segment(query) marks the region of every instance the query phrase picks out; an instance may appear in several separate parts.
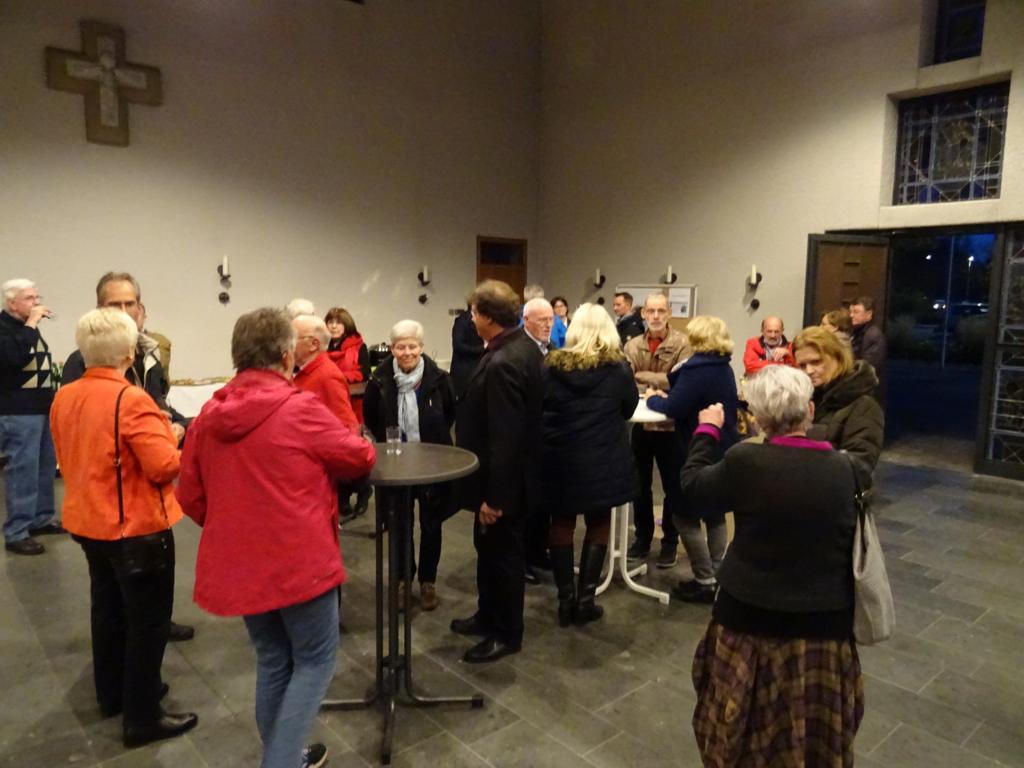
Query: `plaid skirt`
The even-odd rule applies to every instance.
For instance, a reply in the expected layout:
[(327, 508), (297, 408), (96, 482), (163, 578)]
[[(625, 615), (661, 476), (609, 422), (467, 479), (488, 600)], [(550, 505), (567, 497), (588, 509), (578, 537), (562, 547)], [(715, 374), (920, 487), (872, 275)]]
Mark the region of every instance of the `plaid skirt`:
[(693, 718), (693, 727), (704, 766), (711, 768), (848, 768), (854, 765), (853, 741), (863, 715), (863, 682), (858, 654), (853, 640), (767, 638), (734, 632), (712, 620), (697, 650), (693, 664), (693, 680), (698, 699)]

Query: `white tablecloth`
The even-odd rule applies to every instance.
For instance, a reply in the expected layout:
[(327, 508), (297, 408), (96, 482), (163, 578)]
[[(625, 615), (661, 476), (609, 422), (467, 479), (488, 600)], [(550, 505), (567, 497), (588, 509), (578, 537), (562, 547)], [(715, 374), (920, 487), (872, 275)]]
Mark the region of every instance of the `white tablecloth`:
[(654, 423), (667, 421), (667, 417), (663, 414), (649, 409), (645, 399), (641, 398), (639, 401), (634, 413), (630, 420), (633, 423)]
[(185, 417), (190, 418), (197, 416), (203, 406), (213, 395), (219, 389), (225, 385), (224, 381), (219, 383), (196, 385), (173, 385), (170, 389), (167, 398), (169, 404)]

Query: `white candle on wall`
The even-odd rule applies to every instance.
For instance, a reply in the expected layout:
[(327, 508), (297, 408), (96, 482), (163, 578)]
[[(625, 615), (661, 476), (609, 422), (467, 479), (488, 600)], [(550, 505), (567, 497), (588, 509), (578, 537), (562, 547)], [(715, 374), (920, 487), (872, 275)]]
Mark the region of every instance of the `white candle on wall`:
[(751, 269), (750, 284), (755, 286), (757, 283), (757, 276), (756, 265), (752, 265)]
[(671, 281), (673, 274), (673, 269), (671, 265), (667, 266), (666, 278), (670, 281)]
[(601, 274), (600, 268), (599, 268), (595, 270), (595, 274), (594, 281), (595, 285), (600, 284)]
[(424, 283), (429, 282), (429, 273), (427, 265), (423, 265), (422, 272), (422, 279)]
[(222, 259), (221, 272), (222, 276), (226, 277), (230, 274), (229, 269), (229, 257), (225, 254)]

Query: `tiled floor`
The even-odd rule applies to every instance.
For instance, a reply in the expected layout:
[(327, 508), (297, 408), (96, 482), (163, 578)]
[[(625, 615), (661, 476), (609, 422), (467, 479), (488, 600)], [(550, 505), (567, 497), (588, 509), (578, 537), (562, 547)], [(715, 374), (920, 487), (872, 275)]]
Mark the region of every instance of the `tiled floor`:
[[(690, 725), (694, 696), (689, 671), (692, 653), (708, 619), (708, 608), (674, 603), (666, 607), (614, 585), (602, 600), (607, 618), (582, 630), (557, 628), (553, 619), (553, 586), (528, 587), (526, 644), (522, 653), (486, 667), (470, 667), (458, 660), (469, 642), (448, 632), (447, 622), (474, 609), (474, 561), (466, 516), (447, 522), (437, 612), (416, 616), (414, 664), (418, 681), (427, 692), (482, 691), (487, 698), (485, 709), (399, 710), (394, 766), (617, 767), (699, 766)], [(947, 472), (885, 464), (879, 469), (879, 515), (897, 600), (899, 631), (893, 641), (861, 650), (866, 679), (867, 713), (856, 742), (859, 766), (956, 768), (1024, 764), (1024, 489)], [(198, 626), (195, 640), (168, 648), (164, 674), (171, 686), (169, 707), (198, 711), (201, 725), (185, 737), (131, 751), (121, 748), (118, 720), (100, 720), (93, 697), (88, 626), (88, 580), (82, 553), (68, 538), (44, 540), (50, 550), (43, 558), (5, 557), (0, 592), (0, 766), (257, 766), (260, 749), (253, 721), (254, 661), (242, 622), (205, 616), (189, 600), (198, 531), (186, 520), (176, 530), (179, 556), (176, 619)], [(372, 671), (372, 543), (358, 534), (369, 526), (362, 521), (344, 531), (343, 548), (352, 577), (345, 594), (347, 628), (332, 693), (357, 696), (365, 690)], [(332, 768), (374, 765), (381, 733), (379, 712), (328, 712), (318, 720), (315, 736), (330, 747)], [(665, 586), (687, 573), (684, 560), (674, 571), (652, 573), (647, 580)]]

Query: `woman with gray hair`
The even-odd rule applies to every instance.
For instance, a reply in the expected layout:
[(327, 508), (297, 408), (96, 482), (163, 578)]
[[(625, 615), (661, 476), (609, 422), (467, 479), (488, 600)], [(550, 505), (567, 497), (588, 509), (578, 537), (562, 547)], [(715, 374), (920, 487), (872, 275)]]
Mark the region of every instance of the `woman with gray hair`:
[[(451, 430), (455, 417), (455, 398), (450, 376), (423, 352), (423, 326), (415, 320), (402, 320), (395, 324), (390, 333), (391, 355), (379, 364), (368, 383), (364, 399), (364, 420), (378, 441), (384, 441), (388, 427), (399, 427), (404, 442), (419, 442), (452, 445)], [(420, 606), (429, 612), (437, 607), (436, 579), (442, 544), (442, 522), (455, 511), (451, 483), (414, 487), (412, 496), (420, 502), (420, 541), (418, 570), (420, 585)], [(403, 574), (404, 562), (400, 565), (399, 606), (404, 607), (406, 582), (416, 575), (417, 565), (414, 557), (411, 574)], [(411, 522), (405, 535), (412, 536)]]
[(333, 674), (339, 637), (337, 587), (347, 578), (338, 546), (336, 484), (371, 472), (376, 456), (374, 446), (344, 425), (314, 394), (296, 389), (291, 380), (295, 362), (296, 334), (286, 312), (266, 307), (241, 316), (235, 324), (230, 348), (237, 375), (213, 396), (191, 426), (183, 455), (178, 497), (186, 514), (203, 528), (198, 551), (194, 594), (197, 605), (219, 616), (242, 616), (256, 652), (256, 720), (264, 750), (260, 768), (288, 768), (323, 765), (327, 749), (320, 743), (301, 749)]
[(735, 511), (735, 537), (717, 574), (719, 586), (709, 625), (693, 659), (693, 680), (698, 699), (692, 723), (705, 766), (758, 764), (853, 766), (853, 741), (863, 715), (863, 684), (853, 629), (852, 546), (856, 519), (854, 469), (848, 457), (834, 450), (830, 443), (808, 439), (805, 433), (813, 418), (813, 386), (806, 373), (784, 366), (769, 366), (748, 380), (746, 392), (749, 405), (767, 438), (764, 444), (745, 442), (730, 448), (719, 462), (719, 439), (725, 417), (720, 403), (701, 410), (681, 478), (684, 498), (691, 504), (721, 506)]

